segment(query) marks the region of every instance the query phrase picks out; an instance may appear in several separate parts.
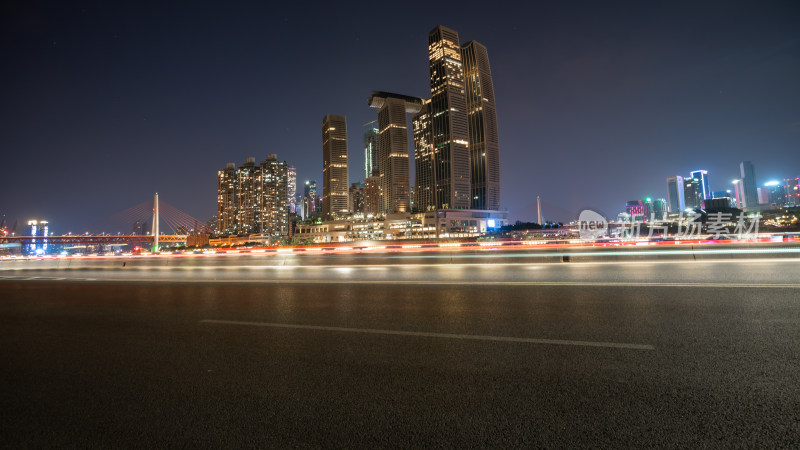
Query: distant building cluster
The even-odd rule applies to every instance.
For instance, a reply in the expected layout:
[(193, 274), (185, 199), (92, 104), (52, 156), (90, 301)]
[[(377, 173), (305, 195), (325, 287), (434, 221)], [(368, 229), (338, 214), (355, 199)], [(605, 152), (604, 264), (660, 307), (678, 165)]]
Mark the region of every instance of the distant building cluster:
[[(345, 240), (365, 238), (390, 238), (474, 236), (505, 224), (508, 216), (500, 210), (499, 142), (494, 92), (487, 49), (473, 40), (461, 46), (457, 31), (439, 25), (429, 33), (428, 46), (430, 97), (426, 99), (390, 92), (374, 91), (367, 103), (377, 110), (377, 120), (367, 124), (363, 134), (364, 154), (364, 181), (347, 186), (347, 160), (346, 121), (344, 116), (326, 115), (322, 123), (323, 157), (323, 204), (321, 218), (331, 224), (305, 223), (298, 226), (298, 236), (307, 235), (318, 241)], [(413, 137), (415, 181), (411, 186), (411, 167), (409, 155), (409, 114)]]
[(666, 220), (692, 212), (740, 210), (746, 212), (754, 212), (773, 209), (800, 207), (800, 177), (785, 178), (781, 181), (774, 180), (758, 185), (754, 166), (751, 161), (744, 161), (739, 164), (740, 177), (732, 181), (729, 189), (711, 190), (708, 170), (697, 170), (690, 172), (687, 177), (676, 175), (667, 178), (667, 198), (627, 201), (625, 209), (620, 218), (629, 220), (646, 222)]
[[(247, 235), (286, 236), (294, 233), (292, 218), (295, 214), (300, 222), (296, 231), (317, 241), (346, 240), (369, 235), (378, 238), (440, 237), (483, 234), (506, 223), (508, 214), (500, 210), (499, 140), (493, 84), (487, 50), (475, 40), (461, 45), (457, 31), (438, 25), (428, 35), (430, 99), (374, 90), (367, 104), (377, 110), (377, 120), (367, 124), (363, 134), (364, 178), (362, 182), (350, 183), (346, 117), (329, 113), (322, 119), (322, 187), (318, 192), (316, 181), (306, 181), (303, 196), (297, 197), (295, 168), (278, 162), (274, 154), (258, 165), (252, 157), (238, 169), (234, 164), (219, 172), (217, 230), (220, 235)], [(409, 134), (413, 136), (415, 181), (412, 187), (409, 148)], [(412, 129), (409, 133), (409, 114)]]

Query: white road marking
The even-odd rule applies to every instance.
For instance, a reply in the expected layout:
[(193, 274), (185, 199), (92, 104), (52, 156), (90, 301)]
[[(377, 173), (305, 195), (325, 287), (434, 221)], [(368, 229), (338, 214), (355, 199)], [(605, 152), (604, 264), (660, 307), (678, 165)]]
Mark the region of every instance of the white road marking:
[(639, 350), (654, 350), (655, 346), (644, 344), (638, 344), (569, 340), (563, 340), (528, 338), (476, 335), (422, 332), (374, 329), (321, 326), (241, 321), (205, 319), (199, 323), (234, 325), (308, 330), (342, 332), (423, 337), (485, 341), (540, 344), (616, 348)]

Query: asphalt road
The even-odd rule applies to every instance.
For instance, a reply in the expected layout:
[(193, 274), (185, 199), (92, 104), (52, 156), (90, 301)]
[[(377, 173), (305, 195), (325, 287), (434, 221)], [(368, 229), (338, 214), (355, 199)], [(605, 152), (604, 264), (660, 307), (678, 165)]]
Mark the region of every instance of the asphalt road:
[(341, 259), (323, 266), (275, 266), (242, 257), (216, 268), (199, 263), (186, 267), (97, 267), (74, 270), (0, 270), (0, 427), (3, 445), (9, 448), (68, 446), (73, 447), (413, 447), (421, 446), (584, 447), (798, 447), (800, 435), (800, 260), (784, 259), (554, 263), (460, 264), (407, 260), (397, 263)]

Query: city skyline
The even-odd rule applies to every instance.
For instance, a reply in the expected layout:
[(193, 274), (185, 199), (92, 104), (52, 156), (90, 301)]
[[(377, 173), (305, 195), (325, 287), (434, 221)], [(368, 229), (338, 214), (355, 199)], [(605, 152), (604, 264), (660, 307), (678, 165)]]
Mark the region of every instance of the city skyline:
[[(4, 36), (6, 56), (17, 70), (3, 75), (8, 102), (3, 109), (5, 144), (2, 212), (10, 221), (47, 218), (59, 233), (73, 230), (145, 200), (155, 192), (198, 218), (208, 218), (215, 212), (213, 183), (197, 181), (210, 179), (223, 162), (276, 153), (297, 169), (297, 180), (319, 179), (319, 117), (333, 110), (351, 119), (349, 153), (363, 161), (361, 125), (376, 118), (362, 100), (373, 88), (424, 97), (430, 88), (427, 82), (426, 33), (439, 23), (484, 44), (491, 56), (501, 144), (502, 204), (512, 219), (536, 220), (536, 196), (542, 197), (544, 217), (567, 221), (587, 206), (613, 216), (629, 198), (667, 197), (663, 178), (700, 167), (711, 173), (711, 190), (729, 188), (731, 179), (740, 178), (739, 162), (753, 161), (759, 182), (796, 177), (800, 171), (799, 87), (798, 39), (790, 26), (798, 15), (784, 3), (746, 3), (715, 8), (685, 4), (634, 7), (589, 5), (571, 12), (553, 5), (502, 7), (480, 19), (440, 6), (424, 24), (397, 36), (389, 49), (370, 36), (371, 26), (360, 13), (344, 20), (360, 24), (350, 32), (322, 27), (320, 31), (338, 50), (333, 56), (305, 41), (290, 45), (284, 38), (273, 41), (286, 47), (269, 57), (253, 58), (254, 42), (266, 43), (299, 22), (312, 26), (322, 21), (325, 11), (305, 12), (290, 7), (274, 12), (259, 9), (227, 11), (218, 22), (215, 9), (198, 8), (185, 18), (180, 7), (166, 7), (159, 19), (134, 10), (127, 17), (153, 33), (146, 35), (113, 19), (102, 5), (79, 11), (61, 6), (39, 11), (14, 10)], [(278, 64), (294, 64), (299, 48), (312, 52), (302, 56), (318, 61), (325, 73), (289, 75), (266, 70)], [(35, 172), (36, 183), (8, 168), (21, 167), (31, 159), (49, 162)], [(363, 65), (365, 51), (372, 66), (363, 71), (351, 70), (353, 60)], [(170, 39), (168, 21), (180, 24), (179, 39)], [(359, 166), (353, 166), (346, 184), (362, 180)], [(320, 76), (341, 88), (314, 87)], [(256, 23), (275, 21), (274, 32), (262, 31)], [(411, 10), (391, 19), (399, 24), (413, 15)], [(699, 44), (679, 55), (688, 38)], [(594, 184), (592, 190), (564, 176)], [(201, 29), (211, 32), (194, 45)], [(214, 51), (198, 54), (199, 44)], [(625, 182), (603, 183), (609, 176)], [(658, 165), (648, 162), (658, 154)]]

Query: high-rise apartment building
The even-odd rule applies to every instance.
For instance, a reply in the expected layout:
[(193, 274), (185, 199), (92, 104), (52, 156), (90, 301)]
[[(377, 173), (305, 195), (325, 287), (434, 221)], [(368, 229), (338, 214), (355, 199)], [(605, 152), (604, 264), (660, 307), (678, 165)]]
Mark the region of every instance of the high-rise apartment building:
[(346, 120), (344, 116), (329, 114), (324, 117), (322, 124), (323, 162), (323, 193), (322, 215), (325, 220), (330, 220), (339, 217), (348, 215), (348, 191), (349, 185), (348, 172)]
[(287, 235), (289, 229), (288, 214), (288, 165), (284, 162), (279, 162), (276, 155), (270, 154), (266, 160), (257, 165), (254, 157), (248, 157), (245, 163), (237, 169), (233, 163), (229, 163), (225, 169), (218, 172), (218, 209), (217, 232), (226, 235), (245, 235), (258, 233), (275, 237)]
[(434, 178), (435, 185), (433, 191), (434, 205), (418, 205), (422, 209), (468, 209), (471, 205), (471, 173), (464, 73), (458, 32), (443, 26), (438, 26), (429, 33), (428, 40), (429, 68), (431, 92), (430, 107)]
[(217, 215), (218, 219), (217, 229), (217, 233), (226, 234), (231, 234), (235, 233), (236, 212), (236, 204), (237, 200), (236, 189), (238, 180), (236, 170), (235, 163), (228, 163), (226, 168), (218, 172), (218, 211)]
[(260, 164), (257, 176), (257, 191), (255, 215), (256, 219), (255, 232), (275, 237), (288, 235), (289, 229), (289, 222), (288, 218), (289, 206), (288, 186), (289, 188), (288, 165), (284, 162), (279, 162), (275, 154), (269, 154), (266, 160)]
[(363, 137), (365, 158), (365, 179), (371, 176), (373, 172), (379, 170), (378, 163), (378, 133), (377, 120), (368, 123), (365, 125), (365, 129)]
[(465, 82), (466, 106), (468, 125), (471, 168), (471, 209), (498, 210), (500, 206), (500, 180), (499, 139), (493, 85), (487, 49), (481, 44), (475, 41), (470, 41), (461, 47), (461, 52)]
[(297, 183), (296, 168), (293, 166), (287, 166), (287, 178), (288, 182), (287, 189), (288, 204), (289, 206), (289, 212), (293, 214), (297, 212)]
[(686, 208), (684, 194), (684, 179), (680, 176), (667, 177), (667, 196), (669, 212), (672, 213), (682, 213)]
[(759, 202), (758, 203), (757, 185), (755, 175), (755, 170), (751, 161), (744, 161), (740, 163), (740, 172), (744, 194), (743, 197), (743, 208), (752, 208), (757, 206)]
[(410, 181), (410, 170), (408, 146), (408, 130), (407, 113), (417, 114), (423, 106), (423, 99), (385, 92), (373, 92), (369, 100), (370, 106), (378, 109), (378, 159), (379, 175), (381, 179), (381, 204), (379, 213), (383, 214), (402, 213), (410, 211), (410, 199), (409, 195)]
[(381, 181), (378, 170), (376, 170), (373, 175), (365, 179), (364, 188), (364, 204), (363, 211), (365, 215), (378, 215), (381, 205), (380, 185)]
[(255, 233), (256, 215), (256, 200), (257, 188), (256, 177), (257, 179), (255, 157), (248, 157), (243, 165), (238, 168), (237, 172), (236, 207), (236, 214), (235, 227), (232, 234), (245, 235)]

